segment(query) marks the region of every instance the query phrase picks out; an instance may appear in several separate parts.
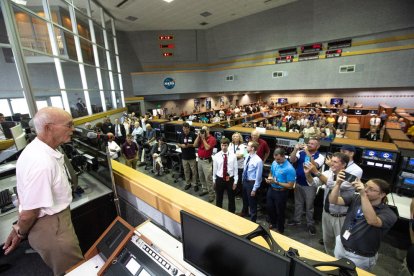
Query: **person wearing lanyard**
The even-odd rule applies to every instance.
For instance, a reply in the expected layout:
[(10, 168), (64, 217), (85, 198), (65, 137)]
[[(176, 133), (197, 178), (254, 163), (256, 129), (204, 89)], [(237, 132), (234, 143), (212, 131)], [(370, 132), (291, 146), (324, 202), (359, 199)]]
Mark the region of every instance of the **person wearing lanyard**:
[(222, 208), (223, 198), (223, 194), (225, 190), (227, 191), (228, 201), (228, 211), (234, 213), (235, 211), (235, 204), (234, 191), (237, 185), (238, 176), (237, 163), (237, 159), (235, 154), (229, 154), (228, 147), (230, 142), (228, 138), (222, 138), (220, 142), (221, 144), (221, 151), (213, 156), (213, 186), (216, 192), (216, 206)]
[(274, 158), (269, 176), (265, 179), (266, 183), (270, 184), (267, 193), (266, 203), (271, 225), (268, 227), (275, 230), (280, 233), (284, 233), (285, 212), (288, 194), (288, 189), (293, 187), (296, 177), (296, 173), (293, 167), (285, 157), (285, 150), (281, 148), (275, 149), (273, 154)]
[[(229, 150), (230, 154), (232, 154), (236, 155), (238, 164), (238, 178), (236, 190), (234, 191), (236, 197), (241, 194), (242, 185), (241, 181), (242, 181), (243, 166), (244, 160), (244, 156), (246, 153), (246, 146), (243, 142), (243, 138), (241, 134), (237, 132), (232, 135), (232, 141), (229, 146)], [(237, 198), (240, 199), (240, 197)]]
[(256, 154), (256, 152), (259, 146), (258, 142), (250, 141), (247, 146), (248, 156), (245, 158), (242, 184), (243, 182), (243, 189), (242, 193), (243, 197), (243, 203), (242, 212), (238, 215), (242, 216), (246, 216), (249, 208), (251, 221), (256, 222), (257, 218), (257, 204), (256, 193), (260, 186), (262, 181), (263, 163), (262, 159)]
[(336, 237), (336, 243), (334, 252), (336, 258), (347, 258), (354, 262), (356, 266), (368, 271), (372, 270), (376, 263), (378, 257), (377, 253), (379, 249), (381, 241), (397, 220), (397, 217), (387, 204), (387, 195), (390, 191), (390, 185), (385, 181), (381, 179), (371, 179), (365, 184), (358, 180), (352, 183), (358, 193), (352, 197), (343, 197), (339, 196), (340, 188), (345, 179), (345, 172), (341, 171), (338, 175), (335, 185), (329, 197), (329, 202), (333, 204), (349, 206), (345, 221), (341, 230), (341, 234)]
[[(329, 203), (329, 194), (335, 183), (338, 173), (346, 168), (349, 158), (346, 154), (339, 152), (335, 152), (330, 161), (330, 169), (320, 173), (312, 163), (304, 163), (304, 170), (306, 175), (307, 181), (310, 186), (319, 186), (323, 184), (326, 184), (324, 191), (323, 203), (322, 224), (323, 244), (324, 243), (326, 253), (332, 255), (334, 254), (335, 240), (336, 236), (340, 235), (341, 229), (347, 213), (348, 207), (332, 204)], [(351, 183), (346, 181), (341, 185), (340, 194), (343, 197), (352, 197), (355, 190)]]
[(210, 135), (209, 129), (207, 126), (203, 126), (196, 138), (194, 142), (194, 147), (198, 147), (198, 171), (200, 182), (201, 182), (202, 190), (199, 196), (203, 196), (209, 194), (208, 202), (213, 202), (215, 199), (215, 193), (213, 188), (212, 171), (212, 153), (215, 146), (217, 142), (214, 136)]

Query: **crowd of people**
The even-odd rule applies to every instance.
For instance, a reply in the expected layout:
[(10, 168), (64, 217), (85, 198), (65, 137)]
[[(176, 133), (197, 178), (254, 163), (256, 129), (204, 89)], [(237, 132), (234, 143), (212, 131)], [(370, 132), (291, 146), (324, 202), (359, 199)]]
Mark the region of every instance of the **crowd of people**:
[[(181, 151), (185, 185), (184, 190), (194, 189), (200, 197), (207, 196), (207, 200), (223, 209), (223, 197), (227, 193), (228, 203), (227, 210), (256, 222), (258, 214), (259, 190), (264, 191), (269, 228), (280, 233), (284, 233), (285, 225), (292, 227), (305, 224), (310, 235), (315, 235), (314, 206), (317, 187), (324, 185), (322, 224), (322, 239), (326, 253), (338, 257), (346, 257), (354, 261), (359, 267), (369, 270), (375, 265), (380, 242), (395, 222), (397, 218), (386, 203), (386, 196), (389, 191), (389, 184), (381, 179), (371, 179), (365, 184), (361, 182), (363, 171), (353, 160), (356, 150), (353, 146), (345, 145), (337, 152), (325, 157), (319, 150), (322, 135), (317, 135), (317, 131), (311, 132), (305, 143), (298, 143), (289, 154), (284, 148), (276, 148), (272, 153), (265, 140), (260, 138), (260, 132), (253, 130), (246, 145), (240, 133), (234, 133), (230, 139), (224, 137), (218, 142), (206, 125), (197, 133), (193, 132), (189, 123), (183, 121), (181, 134), (178, 138), (177, 145)], [(341, 114), (338, 118), (310, 113), (296, 117), (289, 113), (281, 119), (286, 118), (287, 131), (297, 126), (299, 131), (306, 130), (312, 123), (315, 130), (321, 123), (329, 126), (331, 131), (336, 133), (335, 127), (340, 130), (344, 130), (346, 123), (345, 115)], [(134, 129), (139, 129), (142, 124), (141, 120), (134, 123), (134, 128), (127, 131), (127, 141), (117, 150), (125, 159), (127, 165), (136, 166), (130, 160), (139, 158), (139, 148), (130, 146), (142, 139), (145, 146), (155, 135), (146, 135), (153, 130), (149, 124), (145, 124), (146, 131), (137, 130), (133, 136)], [(150, 149), (154, 160), (154, 167), (156, 171), (162, 170), (163, 163), (161, 159), (166, 150), (164, 138), (159, 138)], [(294, 215), (286, 222), (286, 206), (290, 189), (294, 194)], [(117, 134), (120, 142), (122, 132), (118, 122), (109, 128)], [(269, 174), (265, 173), (264, 165), (269, 157), (273, 159)], [(235, 201), (238, 194), (242, 199), (242, 209), (237, 213)], [(370, 245), (361, 246), (361, 239), (370, 239)], [(214, 153), (217, 143), (220, 143), (218, 152)], [(127, 129), (125, 124), (132, 124), (124, 119), (124, 128)], [(322, 171), (324, 164), (327, 170)], [(115, 134), (112, 140), (117, 139)]]
[[(292, 151), (288, 152), (283, 148), (277, 148), (272, 152), (264, 139), (260, 139), (260, 132), (253, 129), (246, 145), (241, 134), (236, 132), (230, 139), (224, 138), (218, 141), (205, 125), (197, 134), (192, 131), (189, 123), (183, 122), (177, 145), (180, 150), (185, 183), (184, 190), (194, 189), (201, 197), (207, 195), (208, 201), (223, 209), (224, 192), (228, 198), (228, 211), (248, 218), (253, 222), (257, 222), (259, 190), (264, 191), (269, 228), (284, 234), (285, 225), (293, 227), (305, 223), (310, 235), (315, 235), (314, 206), (317, 187), (324, 185), (322, 224), (322, 235), (326, 253), (339, 258), (346, 257), (363, 269), (372, 270), (376, 263), (380, 242), (398, 218), (385, 202), (391, 186), (383, 179), (371, 179), (365, 183), (361, 182), (363, 171), (354, 161), (355, 147), (345, 144), (339, 151), (326, 156), (319, 152), (321, 135), (313, 135), (295, 145)], [(23, 152), (17, 163), (17, 187), (19, 194), (20, 216), (3, 247), (6, 255), (14, 250), (24, 238), (28, 237), (30, 243), (40, 254), (57, 275), (82, 259), (77, 238), (73, 230), (68, 207), (71, 200), (70, 186), (67, 177), (61, 177), (64, 170), (64, 158), (56, 150), (59, 145), (69, 141), (73, 131), (73, 122), (70, 114), (55, 108), (44, 108), (35, 115), (34, 122), (38, 136)], [(133, 113), (114, 120), (114, 125), (108, 117), (100, 124), (95, 125), (108, 139), (108, 147), (112, 158), (119, 160), (122, 156), (126, 165), (135, 169), (147, 150), (152, 160), (154, 172), (161, 174), (163, 170), (165, 154), (167, 150), (165, 137), (158, 137), (148, 121), (148, 115), (138, 118)], [(294, 215), (286, 222), (286, 209), (288, 194), (292, 189), (294, 194)], [(332, 120), (330, 115), (325, 122), (342, 130), (347, 120)], [(64, 229), (58, 231), (50, 227), (50, 222), (55, 220), (65, 221)], [(42, 200), (33, 201), (33, 183), (43, 183), (36, 191)], [(236, 213), (235, 199), (238, 194), (242, 197), (243, 207)], [(265, 172), (264, 165), (269, 157), (273, 159), (268, 173)], [(299, 121), (303, 120), (305, 128), (310, 124), (309, 117), (301, 116)], [(38, 156), (43, 156), (45, 161), (39, 169)], [(313, 123), (322, 116), (313, 113)], [(213, 152), (220, 142), (219, 152)], [(60, 244), (63, 236), (66, 244)]]

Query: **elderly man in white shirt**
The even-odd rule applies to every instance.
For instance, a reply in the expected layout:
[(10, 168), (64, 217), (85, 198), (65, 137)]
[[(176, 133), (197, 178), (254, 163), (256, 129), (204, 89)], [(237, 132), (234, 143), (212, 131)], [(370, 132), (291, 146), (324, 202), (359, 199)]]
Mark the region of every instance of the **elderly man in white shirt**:
[(54, 275), (62, 275), (71, 267), (83, 259), (78, 240), (72, 224), (69, 205), (72, 201), (72, 192), (65, 166), (64, 156), (56, 149), (61, 145), (70, 141), (74, 129), (71, 115), (62, 109), (51, 107), (40, 109), (33, 119), (36, 130), (37, 136), (23, 151), (16, 164), (16, 173), (17, 189), (19, 197), (19, 210), (18, 221), (12, 226), (12, 230), (3, 247), (6, 256), (19, 245), (21, 240), (27, 237), (30, 245), (41, 257), (46, 264), (53, 270)]
[(231, 154), (228, 150), (230, 142), (228, 138), (222, 138), (220, 142), (221, 144), (221, 151), (217, 153), (213, 156), (213, 186), (216, 192), (216, 206), (222, 208), (223, 199), (223, 195), (225, 190), (227, 191), (228, 201), (228, 211), (234, 213), (235, 211), (235, 201), (234, 190), (236, 189), (238, 180), (238, 168), (237, 157), (235, 154)]

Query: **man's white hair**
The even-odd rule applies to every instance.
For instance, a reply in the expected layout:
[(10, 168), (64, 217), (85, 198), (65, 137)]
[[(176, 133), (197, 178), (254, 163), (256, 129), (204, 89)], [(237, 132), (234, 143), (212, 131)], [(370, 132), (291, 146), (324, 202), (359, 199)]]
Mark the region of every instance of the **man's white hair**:
[(33, 119), (34, 126), (37, 134), (43, 134), (45, 127), (48, 123), (54, 123), (57, 117), (57, 114), (61, 113), (63, 110), (59, 108), (53, 107), (47, 107), (40, 109), (35, 115)]

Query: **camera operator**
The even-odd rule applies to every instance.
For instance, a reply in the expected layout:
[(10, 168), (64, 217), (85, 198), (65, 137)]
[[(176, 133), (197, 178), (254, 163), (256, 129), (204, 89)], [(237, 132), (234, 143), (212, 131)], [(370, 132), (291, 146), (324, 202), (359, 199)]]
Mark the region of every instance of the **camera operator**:
[[(341, 229), (344, 222), (348, 207), (332, 204), (329, 203), (329, 194), (335, 183), (338, 173), (346, 168), (347, 164), (349, 161), (349, 157), (343, 153), (337, 152), (332, 155), (330, 165), (330, 169), (322, 173), (318, 171), (314, 165), (310, 162), (304, 164), (304, 169), (307, 181), (310, 186), (319, 186), (326, 183), (326, 187), (324, 193), (324, 211), (322, 214), (322, 231), (324, 244), (326, 253), (332, 255), (334, 254), (335, 240), (336, 236), (340, 235)], [(355, 190), (351, 183), (347, 182), (341, 185), (340, 192), (341, 196), (352, 196)]]
[(209, 195), (209, 202), (213, 202), (215, 199), (215, 193), (213, 188), (212, 169), (212, 153), (215, 146), (217, 142), (214, 136), (210, 135), (209, 129), (207, 126), (203, 126), (196, 138), (194, 142), (194, 147), (198, 147), (198, 173), (200, 181), (202, 186), (202, 190), (199, 195), (200, 196)]
[(301, 218), (303, 213), (304, 205), (306, 208), (306, 216), (308, 231), (311, 235), (315, 235), (316, 233), (313, 216), (314, 212), (314, 202), (316, 195), (316, 187), (308, 185), (303, 167), (303, 163), (310, 162), (318, 169), (324, 164), (324, 157), (320, 154), (318, 150), (320, 146), (319, 140), (316, 138), (309, 138), (308, 144), (298, 143), (295, 147), (290, 156), (290, 160), (292, 164), (297, 162), (296, 171), (296, 176), (297, 176), (295, 189), (294, 193), (295, 197), (295, 210), (294, 217), (287, 225), (293, 226), (301, 224)]
[(341, 235), (336, 236), (336, 244), (334, 253), (336, 258), (347, 258), (353, 261), (355, 265), (365, 270), (370, 271), (375, 266), (378, 256), (378, 252), (380, 245), (382, 239), (397, 221), (397, 217), (387, 204), (387, 195), (390, 191), (390, 185), (385, 181), (381, 179), (371, 179), (365, 184), (358, 180), (351, 183), (359, 194), (348, 197), (344, 197), (340, 196), (340, 189), (345, 180), (345, 172), (341, 171), (338, 175), (336, 182), (329, 197), (329, 202), (333, 204), (350, 206), (349, 207), (345, 220), (341, 230)]

